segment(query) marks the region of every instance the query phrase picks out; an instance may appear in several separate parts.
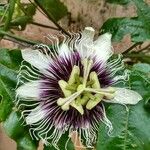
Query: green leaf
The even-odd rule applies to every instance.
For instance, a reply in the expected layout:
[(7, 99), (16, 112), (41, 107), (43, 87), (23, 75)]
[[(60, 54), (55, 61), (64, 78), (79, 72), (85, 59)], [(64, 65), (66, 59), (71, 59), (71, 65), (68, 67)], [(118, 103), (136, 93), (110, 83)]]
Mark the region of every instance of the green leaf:
[(33, 18), (33, 17), (35, 14), (36, 10), (36, 6), (33, 4), (28, 3), (30, 4), (19, 3), (21, 2), (19, 0), (18, 3), (17, 2), (15, 12), (13, 16), (13, 20), (11, 22), (11, 27), (17, 26), (16, 27), (20, 26), (21, 28), (18, 29), (20, 30), (24, 30), (27, 24), (31, 22), (32, 22)]
[(7, 7), (5, 7), (5, 4), (4, 6), (0, 6), (0, 14), (1, 22), (0, 23), (3, 23), (6, 18), (6, 15)]
[(38, 145), (37, 146), (37, 141), (34, 141), (31, 137), (28, 132), (28, 128), (23, 127), (23, 124), (22, 126), (19, 114), (16, 113), (18, 112), (12, 112), (8, 118), (4, 123), (4, 128), (6, 132), (9, 136), (10, 137), (16, 141), (17, 143), (17, 150), (36, 150)]
[[(149, 96), (150, 98), (150, 92), (149, 94), (150, 88), (150, 79), (149, 75), (150, 71), (149, 73), (145, 73), (145, 69), (144, 72), (142, 71), (143, 67), (141, 63), (141, 67), (138, 63), (138, 69), (136, 66), (134, 66), (132, 71), (131, 72), (129, 83), (129, 86), (134, 90), (141, 94), (144, 99), (145, 99), (145, 97)], [(139, 72), (139, 68), (141, 68), (140, 70)], [(134, 68), (136, 67), (136, 69)]]
[(123, 36), (127, 34), (131, 34), (132, 41), (135, 42), (140, 42), (144, 41), (148, 39), (150, 39), (150, 7), (142, 0), (135, 0), (133, 1), (137, 8), (137, 11), (138, 17), (126, 18), (116, 18), (108, 19), (103, 25), (100, 32), (102, 33), (105, 32), (111, 32), (113, 36), (113, 40), (116, 41), (120, 41), (123, 37)]
[(108, 136), (107, 132), (105, 128), (105, 125), (101, 124), (98, 135), (97, 149), (107, 150), (111, 149), (112, 150), (149, 150), (150, 144), (150, 128), (149, 124), (150, 120), (150, 111), (147, 109), (145, 109), (145, 104), (147, 101), (148, 96), (150, 99), (150, 79), (147, 75), (146, 67), (147, 68), (149, 68), (148, 64), (135, 64), (131, 72), (130, 79), (128, 83), (128, 85), (132, 90), (136, 91), (142, 95), (143, 99), (142, 101), (141, 101), (137, 104), (133, 106), (127, 106), (129, 110), (128, 111), (125, 107), (118, 104), (110, 104), (106, 111), (106, 114), (108, 118), (112, 123), (113, 127), (114, 128), (111, 136)]
[(97, 149), (107, 150), (111, 149), (112, 150), (149, 150), (150, 144), (150, 128), (149, 124), (150, 120), (150, 113), (146, 112), (143, 106), (143, 101), (141, 101), (141, 102), (134, 106), (129, 106), (129, 111), (127, 111), (125, 107), (115, 104), (110, 106), (107, 110), (107, 117), (109, 118), (113, 125), (113, 132), (111, 136), (108, 136), (106, 132), (105, 127), (104, 128), (103, 124), (99, 130), (99, 134), (97, 146)]
[(28, 16), (22, 16), (18, 17), (11, 22), (11, 27), (15, 26), (19, 27), (17, 26), (21, 26), (22, 27), (18, 29), (20, 30), (24, 30), (27, 24), (32, 21), (32, 17)]
[(133, 70), (136, 70), (140, 72), (146, 73), (150, 73), (150, 64), (142, 63), (138, 63), (134, 65), (133, 66)]
[(19, 70), (19, 66), (22, 60), (21, 54), (20, 51), (16, 50), (9, 51), (6, 49), (0, 49), (0, 95), (2, 98), (2, 100), (0, 102), (0, 121), (4, 121), (10, 113), (12, 109), (13, 105), (13, 101), (15, 98), (15, 89), (17, 81), (17, 71)]
[[(149, 37), (150, 33), (150, 6), (142, 0), (133, 0), (134, 3), (137, 8), (138, 20), (142, 22), (144, 24), (142, 24), (144, 28), (145, 31), (147, 31), (147, 34), (146, 34), (148, 38), (146, 39), (150, 39)], [(141, 34), (140, 36), (142, 36)]]
[(67, 15), (68, 11), (67, 12), (67, 7), (61, 2), (59, 1), (61, 0), (35, 0), (35, 1), (40, 7), (46, 11), (48, 15), (56, 21), (60, 20), (61, 18)]
[(35, 15), (36, 11), (36, 6), (33, 2), (33, 4), (31, 3), (27, 4), (21, 3), (20, 6), (22, 10), (23, 10), (25, 14), (31, 17), (34, 15)]
[(108, 19), (103, 25), (101, 29), (101, 33), (106, 32), (110, 32), (112, 35), (113, 40), (115, 41), (119, 41), (127, 34), (131, 34), (132, 41), (137, 42), (145, 41), (146, 39), (150, 39), (150, 36), (149, 31), (146, 30), (144, 26), (145, 26), (144, 22), (140, 21), (137, 17), (135, 18), (116, 18)]
[(7, 14), (5, 23), (4, 28), (4, 30), (8, 30), (10, 25), (10, 23), (12, 19), (15, 7), (16, 1), (17, 0), (10, 0), (9, 3), (8, 11)]
[(17, 150), (36, 150), (37, 148), (37, 142), (36, 142), (33, 140), (31, 138), (29, 134), (28, 129), (27, 127), (23, 127), (22, 122), (20, 119), (20, 117), (19, 113), (13, 111), (13, 101), (15, 98), (15, 89), (17, 82), (17, 72), (19, 69), (22, 59), (21, 52), (18, 50), (13, 50), (9, 51), (8, 49), (1, 49), (0, 52), (0, 95), (2, 98), (0, 105), (0, 121), (4, 121), (3, 123), (5, 131), (8, 135), (10, 137), (16, 141), (17, 143)]

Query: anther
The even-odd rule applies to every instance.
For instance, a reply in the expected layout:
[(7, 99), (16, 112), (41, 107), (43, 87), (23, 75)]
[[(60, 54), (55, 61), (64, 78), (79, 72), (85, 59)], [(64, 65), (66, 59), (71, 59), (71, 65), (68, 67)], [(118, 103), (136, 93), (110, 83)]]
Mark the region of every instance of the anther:
[(60, 106), (64, 104), (68, 101), (66, 98), (59, 98), (57, 101), (58, 106)]
[(95, 99), (93, 100), (91, 99), (87, 102), (86, 107), (89, 111), (90, 110), (96, 106), (103, 98), (103, 95), (99, 94), (95, 94), (94, 97), (95, 95)]
[(72, 101), (70, 105), (79, 111), (82, 116), (84, 114), (84, 110), (81, 104), (77, 105), (75, 101), (73, 101), (73, 103)]
[(90, 81), (93, 81), (94, 82), (92, 86), (93, 88), (100, 89), (100, 85), (97, 74), (96, 72), (91, 72), (90, 75)]
[(67, 88), (65, 88), (69, 85), (68, 84), (67, 82), (63, 80), (59, 80), (59, 82), (58, 83), (65, 97), (67, 97), (71, 95), (72, 94), (71, 91), (67, 90)]
[(62, 110), (66, 111), (69, 110), (69, 104), (65, 104), (61, 106)]

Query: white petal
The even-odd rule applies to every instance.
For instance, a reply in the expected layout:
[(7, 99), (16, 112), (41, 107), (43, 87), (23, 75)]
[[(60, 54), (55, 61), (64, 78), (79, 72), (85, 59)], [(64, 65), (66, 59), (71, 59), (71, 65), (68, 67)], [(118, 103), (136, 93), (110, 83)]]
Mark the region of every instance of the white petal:
[(27, 49), (21, 50), (23, 59), (30, 63), (32, 65), (40, 70), (45, 70), (48, 66), (50, 62), (50, 58), (47, 58), (46, 55), (45, 55), (38, 50), (33, 50), (29, 48)]
[(31, 124), (35, 123), (41, 120), (46, 116), (46, 112), (43, 110), (41, 106), (37, 106), (36, 108), (32, 110), (30, 114), (26, 117), (26, 122), (28, 125)]
[(58, 54), (59, 52), (59, 56), (66, 57), (68, 57), (71, 51), (66, 43), (64, 43), (60, 45), (59, 51)]
[(98, 59), (98, 60), (107, 61), (112, 54), (113, 53), (111, 43), (111, 39), (112, 35), (108, 33), (106, 33), (102, 35), (95, 41), (94, 42), (94, 53)]
[(123, 88), (116, 88), (115, 97), (111, 100), (105, 100), (105, 102), (113, 103), (126, 104), (133, 104), (131, 105), (137, 104), (141, 99), (142, 101), (142, 99), (141, 95), (136, 92), (135, 91)]
[(92, 48), (91, 48), (93, 45), (93, 40), (95, 32), (95, 30), (91, 27), (86, 27), (82, 33), (81, 33), (82, 35), (81, 39), (78, 45), (77, 44), (77, 49), (82, 58), (87, 57), (89, 57), (90, 56), (92, 52)]
[(38, 98), (39, 96), (40, 82), (38, 81), (33, 81), (35, 82), (30, 82), (26, 83), (18, 88), (16, 91), (17, 96), (24, 98)]

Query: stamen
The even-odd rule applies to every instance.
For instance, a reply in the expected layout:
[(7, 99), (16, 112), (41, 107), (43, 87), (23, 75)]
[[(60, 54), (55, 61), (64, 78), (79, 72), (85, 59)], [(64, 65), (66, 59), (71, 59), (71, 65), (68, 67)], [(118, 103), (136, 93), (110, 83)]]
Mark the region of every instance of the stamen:
[(66, 111), (69, 110), (69, 105), (71, 104), (68, 103), (66, 104), (65, 104), (61, 106), (62, 110)]
[(110, 89), (110, 91), (107, 89), (101, 89), (103, 88), (99, 89), (85, 88), (85, 91), (87, 91), (99, 94), (103, 95), (107, 98), (105, 99), (111, 99), (115, 97), (115, 91), (114, 93), (112, 89)]
[(100, 89), (100, 83), (98, 79), (97, 73), (95, 72), (91, 72), (90, 75), (90, 80), (94, 82), (92, 86), (93, 88)]
[(69, 100), (65, 98), (59, 98), (57, 101), (58, 106), (60, 106), (64, 104)]
[(69, 108), (70, 103), (78, 97), (83, 91), (84, 90), (81, 90), (77, 92), (66, 98), (59, 98), (57, 101), (57, 103), (60, 107), (62, 105), (61, 109), (62, 108), (64, 110), (68, 110)]
[(82, 116), (84, 113), (84, 111), (82, 105), (80, 104), (77, 105), (75, 101), (74, 100), (71, 104), (71, 106), (78, 110), (81, 114)]
[(65, 89), (68, 90), (75, 92), (76, 92), (76, 90), (78, 86), (79, 85), (75, 84), (70, 85), (68, 84)]
[(94, 88), (85, 88), (85, 91), (88, 91), (95, 92), (93, 91), (100, 92), (113, 93), (117, 92), (115, 91), (117, 90), (113, 87), (108, 87), (106, 88), (98, 88), (100, 89)]
[(115, 94), (105, 94), (105, 99), (108, 100), (106, 99), (110, 100), (114, 98), (115, 96)]
[(89, 111), (90, 110), (96, 106), (103, 98), (103, 95), (101, 94), (96, 94), (94, 95), (95, 99), (93, 99), (95, 100), (91, 99), (87, 102), (86, 107)]
[(71, 95), (72, 94), (71, 91), (67, 90), (67, 88), (65, 88), (69, 85), (68, 84), (67, 82), (63, 80), (59, 80), (59, 82), (58, 83), (65, 97), (67, 97)]

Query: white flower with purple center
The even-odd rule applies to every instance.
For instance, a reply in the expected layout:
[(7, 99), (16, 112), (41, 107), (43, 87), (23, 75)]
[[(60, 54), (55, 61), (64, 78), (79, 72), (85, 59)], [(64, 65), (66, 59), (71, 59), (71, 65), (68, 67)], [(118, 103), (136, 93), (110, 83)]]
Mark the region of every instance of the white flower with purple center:
[(30, 132), (32, 136), (37, 139), (42, 139), (46, 144), (50, 141), (53, 146), (57, 149), (59, 149), (57, 144), (63, 134), (68, 131), (69, 136), (73, 131), (77, 131), (80, 137), (84, 137), (86, 140), (86, 146), (91, 147), (96, 142), (99, 123), (101, 122), (105, 123), (111, 133), (112, 125), (106, 116), (105, 109), (103, 103), (108, 102), (108, 103), (129, 104), (137, 104), (142, 98), (139, 94), (134, 91), (128, 89), (116, 87), (114, 86), (119, 82), (125, 81), (128, 77), (128, 73), (122, 71), (122, 74), (116, 75), (117, 71), (123, 70), (124, 66), (119, 55), (117, 59), (109, 60), (113, 53), (111, 42), (111, 34), (107, 33), (102, 35), (95, 41), (93, 41), (94, 35), (94, 29), (90, 27), (86, 27), (84, 31), (80, 34), (72, 34), (71, 38), (63, 36), (63, 41), (60, 45), (58, 39), (54, 36), (50, 36), (49, 39), (53, 41), (53, 48), (49, 48), (45, 45), (39, 45), (36, 50), (28, 49), (22, 50), (23, 59), (27, 62), (31, 64), (31, 67), (23, 63), (18, 76), (19, 86), (16, 91), (17, 98), (16, 101), (16, 106), (22, 110), (22, 115), (25, 120), (26, 124), (30, 126)]

